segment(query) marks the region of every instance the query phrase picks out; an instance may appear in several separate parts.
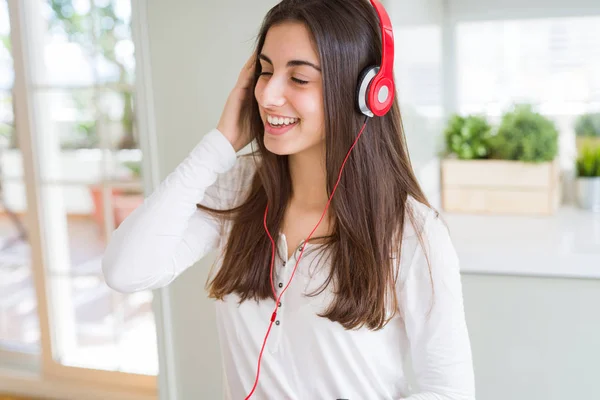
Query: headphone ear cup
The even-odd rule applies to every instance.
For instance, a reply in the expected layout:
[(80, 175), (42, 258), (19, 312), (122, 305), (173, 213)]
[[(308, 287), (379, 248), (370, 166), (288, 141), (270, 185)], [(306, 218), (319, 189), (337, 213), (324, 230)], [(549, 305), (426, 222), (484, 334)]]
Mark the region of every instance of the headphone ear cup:
[(369, 117), (373, 117), (374, 115), (370, 108), (367, 100), (369, 96), (370, 85), (374, 78), (377, 74), (380, 68), (376, 66), (371, 66), (364, 69), (361, 73), (359, 78), (356, 92), (357, 104), (360, 112)]

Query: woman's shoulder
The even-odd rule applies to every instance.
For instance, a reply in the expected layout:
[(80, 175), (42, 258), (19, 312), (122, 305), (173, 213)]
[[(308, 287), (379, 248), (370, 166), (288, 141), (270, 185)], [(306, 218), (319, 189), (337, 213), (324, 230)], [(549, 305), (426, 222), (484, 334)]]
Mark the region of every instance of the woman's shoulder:
[(437, 253), (444, 254), (454, 252), (454, 249), (448, 227), (441, 214), (433, 207), (418, 200), (411, 196), (407, 196), (406, 213), (403, 230), (401, 251), (405, 262), (418, 252), (420, 253), (433, 251)]
[[(434, 258), (439, 257), (451, 259), (456, 257), (456, 252), (446, 223), (439, 212), (434, 208), (427, 204), (425, 204), (410, 196), (407, 200), (406, 214), (401, 249), (401, 256), (403, 264), (407, 263), (412, 264), (416, 254), (426, 255), (423, 257), (416, 257), (428, 261), (423, 263), (423, 265), (428, 265)], [(436, 255), (431, 260), (430, 255)]]
[(423, 233), (430, 220), (436, 220), (442, 222), (438, 211), (429, 205), (422, 202), (410, 195), (408, 195), (406, 200), (404, 225), (403, 230), (403, 239), (417, 237)]
[(256, 153), (246, 153), (238, 156), (232, 168), (228, 171), (219, 175), (216, 181), (207, 191), (203, 203), (210, 207), (221, 209), (230, 209), (239, 206), (245, 199), (247, 194), (251, 188), (253, 179), (260, 164), (261, 157)]
[(234, 166), (228, 174), (225, 174), (221, 177), (222, 181), (225, 181), (233, 187), (243, 187), (249, 185), (254, 177), (261, 161), (261, 156), (257, 153), (246, 153), (238, 156), (234, 165)]

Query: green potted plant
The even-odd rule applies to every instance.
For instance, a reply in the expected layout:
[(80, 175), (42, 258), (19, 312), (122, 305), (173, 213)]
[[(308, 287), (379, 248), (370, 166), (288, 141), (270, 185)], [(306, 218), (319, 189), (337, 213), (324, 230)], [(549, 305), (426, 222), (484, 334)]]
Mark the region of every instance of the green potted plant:
[(492, 158), (503, 160), (512, 160), (533, 163), (540, 163), (553, 161), (558, 154), (558, 131), (552, 121), (540, 114), (534, 111), (530, 105), (516, 105), (513, 110), (504, 114), (497, 131), (491, 140)]
[(588, 144), (592, 146), (600, 146), (600, 112), (598, 113), (590, 113), (584, 114), (578, 117), (575, 122), (575, 126), (576, 140), (578, 152), (580, 152), (585, 145)]
[(491, 126), (484, 116), (470, 115), (465, 117), (455, 114), (452, 115), (444, 132), (447, 154), (454, 154), (457, 158), (462, 160), (479, 159), (488, 158), (490, 151)]
[(596, 212), (600, 212), (600, 146), (593, 146), (589, 144), (585, 144), (582, 148), (579, 156), (576, 161), (576, 169), (577, 177), (576, 181), (577, 191), (577, 199), (578, 203), (582, 208)]
[[(558, 207), (560, 196), (559, 166), (556, 158), (558, 151), (558, 132), (553, 122), (535, 111), (528, 105), (515, 105), (513, 109), (504, 114), (497, 129), (488, 131), (482, 121), (468, 117), (463, 120), (454, 116), (450, 119), (445, 133), (448, 156), (442, 161), (442, 200), (444, 209), (448, 211), (478, 213), (543, 214), (553, 214)], [(477, 134), (466, 135), (462, 133), (470, 124), (478, 129), (472, 128)]]

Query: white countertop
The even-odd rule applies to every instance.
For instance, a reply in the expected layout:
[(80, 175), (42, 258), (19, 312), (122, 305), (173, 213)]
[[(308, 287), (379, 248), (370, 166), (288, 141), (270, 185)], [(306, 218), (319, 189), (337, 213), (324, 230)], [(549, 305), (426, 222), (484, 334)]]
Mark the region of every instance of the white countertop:
[(450, 213), (443, 213), (459, 256), (463, 273), (578, 278), (600, 279), (600, 214), (588, 212), (572, 206), (564, 206), (555, 215), (546, 217), (524, 216), (470, 215)]

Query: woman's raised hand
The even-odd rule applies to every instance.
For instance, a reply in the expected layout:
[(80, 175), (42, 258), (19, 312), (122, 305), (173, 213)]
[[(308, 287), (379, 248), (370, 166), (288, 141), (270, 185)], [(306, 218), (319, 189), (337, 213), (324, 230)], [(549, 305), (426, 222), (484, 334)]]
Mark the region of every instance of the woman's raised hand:
[(236, 152), (240, 150), (251, 142), (250, 132), (242, 132), (241, 125), (241, 110), (243, 102), (249, 91), (254, 89), (251, 84), (254, 73), (256, 58), (255, 52), (248, 60), (240, 72), (237, 82), (235, 86), (229, 95), (218, 124), (217, 129), (227, 138), (234, 148)]

